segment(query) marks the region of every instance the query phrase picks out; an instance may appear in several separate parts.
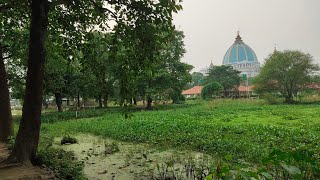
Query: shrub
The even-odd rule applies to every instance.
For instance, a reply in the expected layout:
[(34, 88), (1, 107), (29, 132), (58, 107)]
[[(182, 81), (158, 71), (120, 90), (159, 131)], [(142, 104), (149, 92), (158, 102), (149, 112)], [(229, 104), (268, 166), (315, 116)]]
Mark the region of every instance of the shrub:
[(56, 149), (52, 147), (48, 147), (44, 148), (42, 146), (39, 150), (38, 155), (36, 161), (38, 165), (42, 164), (45, 165), (51, 169), (55, 172), (58, 179), (75, 179), (80, 180), (85, 179), (83, 171), (84, 164), (80, 162), (75, 159), (74, 156), (73, 152), (67, 152), (61, 149)]
[(220, 83), (216, 82), (211, 82), (213, 83), (210, 83), (203, 87), (203, 90), (202, 88), (201, 94), (202, 98), (206, 100), (210, 99), (216, 95), (217, 95), (218, 91), (219, 93), (221, 89), (222, 90), (223, 87), (222, 87)]
[(74, 144), (78, 142), (77, 139), (68, 135), (65, 135), (61, 140), (61, 145), (69, 143), (67, 144)]
[(113, 142), (111, 143), (105, 143), (105, 154), (112, 154), (119, 151), (119, 147), (117, 143)]
[[(41, 118), (42, 122), (47, 123), (53, 123), (59, 121), (72, 120), (82, 118), (88, 118), (102, 116), (112, 110), (104, 109), (98, 109), (100, 110), (94, 109), (96, 110), (86, 110), (78, 111), (77, 114), (77, 118), (76, 116), (76, 112), (74, 111), (55, 112), (49, 113), (44, 113)], [(116, 108), (115, 111), (117, 110)]]
[(277, 104), (278, 103), (277, 98), (277, 97), (272, 94), (268, 93), (266, 93), (262, 95), (262, 98), (266, 100), (268, 104)]

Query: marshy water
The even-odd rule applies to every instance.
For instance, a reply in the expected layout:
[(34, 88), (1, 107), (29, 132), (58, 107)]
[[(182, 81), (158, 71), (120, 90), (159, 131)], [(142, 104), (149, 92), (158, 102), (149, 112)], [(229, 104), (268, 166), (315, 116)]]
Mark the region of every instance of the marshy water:
[(142, 179), (168, 179), (172, 178), (181, 179), (201, 179), (205, 177), (213, 160), (211, 156), (199, 152), (181, 151), (172, 149), (166, 150), (161, 150), (146, 144), (137, 144), (117, 141), (110, 139), (103, 138), (86, 134), (83, 134), (75, 136), (79, 143), (74, 144), (62, 145), (60, 144), (61, 138), (55, 138), (55, 146), (63, 149), (67, 151), (73, 151), (77, 159), (85, 164), (84, 173), (88, 179), (112, 179), (119, 180)]

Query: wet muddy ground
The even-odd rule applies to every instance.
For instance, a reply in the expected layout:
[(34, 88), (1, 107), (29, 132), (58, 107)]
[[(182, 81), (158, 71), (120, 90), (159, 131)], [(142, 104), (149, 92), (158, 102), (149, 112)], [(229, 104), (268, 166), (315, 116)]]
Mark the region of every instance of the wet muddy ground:
[(88, 179), (112, 179), (119, 180), (142, 179), (164, 179), (168, 177), (174, 177), (180, 179), (194, 179), (194, 177), (205, 176), (212, 161), (212, 157), (202, 153), (186, 151), (170, 150), (160, 150), (152, 147), (146, 144), (136, 144), (116, 141), (85, 134), (74, 136), (78, 139), (78, 144), (60, 145), (61, 138), (55, 138), (55, 146), (62, 148), (67, 151), (73, 151), (78, 160), (84, 162), (85, 166), (84, 171)]

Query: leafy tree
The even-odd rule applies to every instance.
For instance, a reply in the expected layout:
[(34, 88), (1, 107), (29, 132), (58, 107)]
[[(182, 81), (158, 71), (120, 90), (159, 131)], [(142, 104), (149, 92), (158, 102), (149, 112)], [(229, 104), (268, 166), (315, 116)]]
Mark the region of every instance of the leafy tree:
[(215, 95), (219, 95), (218, 94), (223, 88), (221, 84), (217, 82), (214, 81), (204, 86), (201, 92), (201, 95), (203, 99), (208, 100), (215, 96)]
[(102, 97), (104, 100), (104, 106), (107, 107), (108, 97), (113, 94), (113, 84), (115, 80), (113, 70), (114, 72), (115, 65), (113, 61), (110, 57), (110, 52), (109, 54), (112, 39), (110, 34), (103, 33), (95, 31), (87, 34), (87, 40), (84, 44), (83, 52), (84, 56), (82, 59), (83, 61), (82, 63), (85, 69), (90, 69), (92, 73), (95, 77), (97, 86), (94, 88), (96, 92), (95, 96), (99, 99), (99, 107), (102, 107)]
[(147, 71), (143, 71), (139, 74), (137, 82), (137, 89), (141, 96), (147, 96), (147, 109), (150, 109), (152, 101), (156, 99), (172, 99), (174, 104), (184, 100), (181, 95), (181, 93), (186, 84), (191, 81), (191, 77), (190, 72), (193, 67), (188, 64), (180, 62), (185, 52), (183, 40), (184, 36), (181, 31), (177, 31), (173, 29), (173, 30), (165, 33), (160, 31), (160, 39), (163, 38), (164, 40), (159, 42), (162, 43), (157, 45), (157, 48), (154, 52), (154, 61), (150, 63), (149, 69)]
[(232, 66), (229, 66), (224, 65), (220, 66), (214, 66), (210, 68), (209, 69), (208, 75), (205, 79), (205, 82), (208, 83), (215, 81), (219, 83), (220, 83), (223, 88), (224, 92), (224, 96), (227, 97), (229, 96), (229, 91), (240, 85), (240, 71), (233, 69)]
[[(13, 134), (12, 116), (11, 111), (10, 101), (10, 97), (8, 85), (8, 77), (11, 76), (7, 74), (5, 65), (10, 61), (16, 60), (19, 53), (25, 49), (20, 43), (23, 42), (23, 30), (26, 25), (26, 19), (28, 19), (28, 11), (25, 7), (26, 2), (8, 1), (2, 1), (0, 7), (0, 141), (6, 141), (9, 136)], [(14, 9), (18, 6), (18, 10)]]
[(141, 99), (147, 99), (147, 108), (150, 109), (152, 101), (156, 99), (160, 99), (164, 98), (169, 99), (171, 95), (177, 97), (173, 94), (180, 94), (182, 89), (191, 78), (189, 72), (191, 70), (191, 66), (180, 62), (181, 58), (185, 52), (183, 42), (183, 33), (175, 30), (168, 22), (157, 22), (147, 23), (139, 21), (138, 26), (130, 28), (124, 25), (126, 28), (122, 29), (118, 26), (114, 35), (114, 39), (116, 46), (111, 47), (112, 53), (112, 57), (111, 58), (116, 60), (116, 73), (116, 77), (119, 81), (121, 98), (120, 103), (128, 102), (129, 104), (139, 96)]
[(152, 89), (152, 95), (159, 98), (167, 99), (171, 99), (173, 103), (178, 103), (184, 100), (181, 95), (181, 93), (186, 84), (191, 81), (191, 77), (190, 72), (193, 67), (188, 64), (180, 62), (185, 52), (183, 39), (184, 37), (183, 32), (174, 30), (167, 33), (167, 40), (160, 47), (160, 53), (155, 57), (159, 60), (154, 63), (153, 68), (154, 71), (153, 76), (146, 76), (149, 78), (154, 78), (150, 80), (151, 84), (148, 86), (149, 90)]
[(165, 65), (161, 67), (169, 70), (166, 74), (168, 80), (167, 83), (169, 85), (168, 90), (169, 88), (169, 96), (171, 100), (172, 98), (173, 103), (179, 103), (180, 101), (184, 101), (184, 97), (181, 93), (184, 88), (192, 79), (190, 72), (193, 68), (194, 67), (186, 63), (182, 63), (181, 60), (184, 55), (185, 51), (184, 46), (184, 35), (182, 31), (180, 31), (174, 30), (171, 36), (170, 40), (165, 47), (161, 56), (163, 60), (161, 61), (167, 63), (168, 68), (167, 69)]
[(64, 49), (62, 45), (63, 43), (62, 37), (56, 36), (49, 36), (48, 39), (49, 40), (46, 44), (47, 53), (46, 56), (47, 60), (45, 64), (44, 79), (44, 93), (47, 95), (54, 95), (58, 111), (61, 112), (63, 111), (62, 104), (62, 100), (66, 86), (66, 82), (65, 77), (68, 69), (69, 63), (67, 57), (64, 56)]
[(194, 72), (190, 75), (192, 75), (192, 87), (194, 86), (198, 86), (202, 84), (205, 78), (203, 74), (200, 72)]
[[(41, 121), (41, 111), (43, 90), (44, 68), (46, 53), (45, 45), (48, 29), (56, 29), (68, 32), (66, 37), (71, 37), (76, 36), (80, 38), (76, 39), (81, 43), (81, 34), (87, 30), (96, 26), (106, 27), (107, 19), (112, 15), (115, 19), (119, 19), (123, 22), (116, 22), (121, 24), (125, 23), (128, 27), (136, 27), (140, 24), (149, 24), (145, 22), (171, 22), (172, 18), (172, 12), (181, 9), (181, 6), (177, 4), (175, 0), (169, 1), (161, 1), (157, 3), (148, 0), (138, 1), (106, 1), (102, 0), (64, 1), (57, 0), (53, 1), (43, 0), (33, 0), (26, 2), (25, 8), (30, 7), (31, 13), (30, 36), (28, 62), (28, 68), (26, 82), (26, 89), (21, 122), (13, 150), (7, 162), (18, 162), (30, 165), (36, 154), (39, 141), (39, 137)], [(106, 7), (113, 6), (117, 14)], [(141, 59), (140, 65), (144, 65), (145, 59)], [(11, 2), (8, 0), (4, 0), (4, 3)], [(24, 8), (17, 7), (19, 11)], [(149, 42), (146, 38), (144, 42)], [(148, 50), (141, 49), (146, 52)]]
[(0, 50), (0, 54), (1, 52), (0, 61), (0, 87), (1, 85), (0, 92), (0, 137), (0, 141), (5, 141), (7, 140), (9, 136), (13, 134), (12, 115), (11, 113), (10, 98), (7, 80), (7, 78), (4, 61), (3, 53), (1, 47)]
[(291, 50), (286, 50), (284, 51), (278, 51), (270, 55), (266, 60), (265, 64), (262, 68), (260, 73), (255, 80), (254, 83), (258, 92), (280, 92), (285, 98), (285, 102), (292, 103), (294, 95), (301, 91), (305, 88), (305, 85), (309, 80), (313, 72), (319, 69), (318, 65), (313, 64), (313, 60), (312, 56), (299, 51)]

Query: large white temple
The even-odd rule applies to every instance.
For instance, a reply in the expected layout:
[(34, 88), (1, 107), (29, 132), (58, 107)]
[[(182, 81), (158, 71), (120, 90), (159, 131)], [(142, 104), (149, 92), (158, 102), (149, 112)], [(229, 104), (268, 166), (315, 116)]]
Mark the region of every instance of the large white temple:
[(260, 70), (260, 64), (254, 51), (247, 45), (243, 42), (238, 31), (238, 34), (233, 45), (229, 48), (225, 54), (222, 65), (230, 65), (235, 69), (241, 71), (241, 74), (246, 74), (248, 78), (253, 77), (259, 74)]

